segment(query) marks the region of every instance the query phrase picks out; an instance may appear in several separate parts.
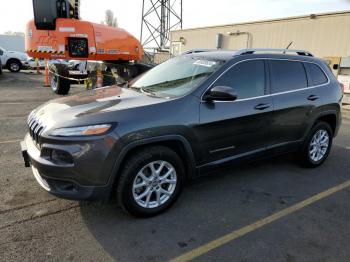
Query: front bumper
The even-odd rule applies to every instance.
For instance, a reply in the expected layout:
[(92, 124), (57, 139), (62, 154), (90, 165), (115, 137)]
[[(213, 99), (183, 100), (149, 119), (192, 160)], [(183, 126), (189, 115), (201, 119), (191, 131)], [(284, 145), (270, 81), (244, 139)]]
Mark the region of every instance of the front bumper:
[[(116, 141), (109, 137), (107, 145), (105, 138), (77, 143), (59, 144), (60, 145), (44, 144), (39, 148), (27, 133), (24, 141), (20, 143), (25, 166), (31, 166), (33, 174), (40, 186), (53, 195), (63, 198), (75, 200), (104, 200), (109, 198), (112, 188), (113, 180), (111, 176), (114, 164), (115, 157), (111, 149)], [(72, 155), (74, 160), (73, 164), (60, 164), (54, 163), (43, 153), (49, 149), (55, 149), (64, 150)], [(102, 158), (101, 154), (106, 156)], [(95, 150), (99, 149), (100, 153)]]
[(21, 61), (22, 68), (26, 68), (28, 65), (28, 64), (27, 60), (21, 60), (20, 63)]

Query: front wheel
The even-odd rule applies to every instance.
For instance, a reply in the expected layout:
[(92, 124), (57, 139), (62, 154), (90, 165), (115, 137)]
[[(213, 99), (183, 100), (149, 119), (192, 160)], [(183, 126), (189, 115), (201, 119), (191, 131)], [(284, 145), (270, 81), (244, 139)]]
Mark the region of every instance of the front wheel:
[(167, 147), (159, 146), (155, 146), (139, 151), (127, 160), (126, 164), (122, 172), (117, 189), (117, 196), (119, 203), (123, 209), (134, 216), (143, 217), (149, 217), (154, 216), (163, 212), (171, 206), (175, 202), (179, 195), (183, 186), (185, 172), (181, 158), (173, 151)]
[(54, 93), (61, 95), (65, 95), (69, 93), (70, 88), (69, 71), (68, 67), (66, 65), (60, 64), (53, 64), (49, 66), (49, 79), (51, 88)]
[(305, 142), (300, 154), (302, 165), (309, 167), (317, 167), (321, 165), (327, 158), (331, 149), (333, 137), (333, 133), (331, 128), (329, 124), (322, 121), (318, 121), (311, 130)]
[(12, 60), (8, 61), (7, 66), (8, 70), (12, 72), (15, 72), (16, 73), (20, 71), (22, 66), (21, 62), (15, 59), (10, 59)]

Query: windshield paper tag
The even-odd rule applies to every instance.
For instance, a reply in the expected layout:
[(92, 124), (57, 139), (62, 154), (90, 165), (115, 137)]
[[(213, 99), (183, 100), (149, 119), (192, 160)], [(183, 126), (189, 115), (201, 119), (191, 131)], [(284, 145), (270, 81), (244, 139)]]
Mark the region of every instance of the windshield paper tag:
[(217, 63), (213, 61), (203, 60), (198, 60), (196, 61), (192, 64), (196, 65), (208, 67), (211, 67), (215, 65)]

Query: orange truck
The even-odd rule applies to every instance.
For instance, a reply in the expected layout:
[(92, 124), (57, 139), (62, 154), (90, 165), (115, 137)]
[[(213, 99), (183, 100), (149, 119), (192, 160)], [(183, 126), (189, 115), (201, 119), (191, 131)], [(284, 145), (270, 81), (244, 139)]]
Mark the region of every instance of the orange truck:
[(135, 77), (151, 68), (151, 66), (140, 63), (144, 53), (143, 48), (139, 41), (133, 36), (123, 29), (110, 27), (105, 25), (98, 24), (80, 20), (79, 15), (79, 0), (33, 0), (34, 19), (27, 24), (25, 44), (27, 53), (30, 57), (47, 59), (80, 60), (86, 61), (84, 69), (80, 74), (70, 75), (67, 65), (61, 64), (54, 64), (50, 66), (49, 75), (50, 83), (53, 91), (59, 94), (68, 94), (72, 78), (88, 78), (92, 80), (92, 87), (96, 86), (98, 73), (104, 76), (104, 85), (115, 84), (116, 78), (127, 80)]

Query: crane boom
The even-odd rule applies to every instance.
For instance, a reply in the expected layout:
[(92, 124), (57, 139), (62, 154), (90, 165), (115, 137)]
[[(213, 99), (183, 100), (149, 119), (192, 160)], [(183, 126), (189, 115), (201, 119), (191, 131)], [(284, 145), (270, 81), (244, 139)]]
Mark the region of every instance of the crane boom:
[(34, 17), (34, 21), (30, 21), (27, 25), (26, 36), (26, 51), (29, 56), (37, 58), (56, 59), (94, 60), (111, 61), (126, 61), (141, 60), (144, 53), (140, 42), (133, 36), (126, 31), (120, 28), (115, 28), (104, 25), (83, 21), (79, 19), (79, 0), (33, 0)]

